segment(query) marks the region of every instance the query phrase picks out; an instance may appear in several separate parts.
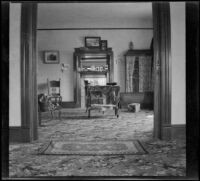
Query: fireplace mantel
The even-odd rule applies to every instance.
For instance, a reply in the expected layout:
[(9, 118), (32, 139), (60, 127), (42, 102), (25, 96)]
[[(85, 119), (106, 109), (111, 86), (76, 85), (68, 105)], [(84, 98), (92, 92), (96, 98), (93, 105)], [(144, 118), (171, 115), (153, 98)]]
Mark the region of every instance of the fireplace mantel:
[(82, 55), (89, 54), (93, 55), (97, 54), (95, 55), (102, 54), (107, 54), (108, 56), (108, 54), (112, 55), (113, 54), (112, 49), (113, 48), (107, 48), (107, 50), (95, 49), (91, 49), (83, 47), (79, 47), (81, 48), (75, 48), (75, 52), (73, 53)]
[(98, 75), (105, 75), (109, 72), (105, 71), (80, 71), (77, 73), (80, 73), (82, 75), (95, 75), (93, 74)]
[(75, 48), (74, 55), (74, 70), (73, 68), (74, 74), (74, 101), (76, 106), (74, 107), (81, 107), (81, 77), (83, 76), (90, 75), (94, 75), (94, 77), (100, 75), (104, 75), (106, 78), (106, 82), (113, 82), (114, 73), (113, 64), (113, 53), (112, 48), (108, 48), (107, 50), (95, 49), (90, 49), (83, 47), (79, 47), (81, 48)]

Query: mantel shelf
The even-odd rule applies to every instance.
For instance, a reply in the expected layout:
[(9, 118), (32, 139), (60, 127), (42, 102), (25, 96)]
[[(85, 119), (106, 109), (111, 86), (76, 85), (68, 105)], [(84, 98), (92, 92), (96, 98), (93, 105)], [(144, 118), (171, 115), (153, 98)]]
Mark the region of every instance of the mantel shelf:
[(107, 48), (106, 50), (102, 50), (97, 48), (93, 49), (89, 48), (91, 49), (83, 47), (82, 47), (78, 48), (75, 48), (75, 53), (78, 54), (83, 54), (81, 55), (88, 54), (102, 54), (100, 53), (107, 54), (112, 54), (112, 48)]

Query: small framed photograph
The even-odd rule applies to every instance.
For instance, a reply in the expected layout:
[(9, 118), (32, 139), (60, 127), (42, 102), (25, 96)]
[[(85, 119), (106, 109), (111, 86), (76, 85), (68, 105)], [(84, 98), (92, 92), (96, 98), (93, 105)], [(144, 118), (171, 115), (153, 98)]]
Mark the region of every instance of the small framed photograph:
[(106, 50), (107, 48), (107, 40), (101, 40), (101, 48), (102, 50)]
[(55, 50), (51, 51), (45, 51), (44, 54), (44, 63), (49, 64), (58, 64), (59, 62), (59, 51), (53, 51)]
[(90, 48), (100, 48), (100, 44), (101, 38), (99, 37), (85, 37), (85, 47)]

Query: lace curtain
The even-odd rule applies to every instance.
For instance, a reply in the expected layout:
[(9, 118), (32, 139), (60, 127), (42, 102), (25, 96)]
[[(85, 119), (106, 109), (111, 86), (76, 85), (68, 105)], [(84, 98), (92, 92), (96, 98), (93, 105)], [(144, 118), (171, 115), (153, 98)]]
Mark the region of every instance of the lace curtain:
[(153, 85), (152, 60), (152, 56), (148, 56), (143, 55), (139, 56), (127, 56), (126, 63), (127, 68), (126, 69), (126, 92), (146, 92), (153, 91)]

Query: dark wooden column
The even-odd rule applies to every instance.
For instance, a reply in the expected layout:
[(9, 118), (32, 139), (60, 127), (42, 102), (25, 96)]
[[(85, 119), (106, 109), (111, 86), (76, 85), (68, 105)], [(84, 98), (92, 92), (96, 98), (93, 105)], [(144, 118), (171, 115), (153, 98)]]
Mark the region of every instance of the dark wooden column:
[(21, 12), (21, 110), (22, 120), (21, 124), (22, 132), (21, 138), (22, 138), (21, 142), (29, 142), (37, 139), (37, 124), (38, 120), (37, 101), (37, 94), (36, 71), (36, 35), (36, 30), (37, 8), (37, 4), (35, 3), (22, 3)]
[(74, 75), (73, 73), (74, 79), (74, 103), (73, 101), (74, 106), (72, 107), (81, 107), (80, 96), (81, 98), (80, 83), (80, 73), (78, 73), (78, 69), (80, 66), (80, 54), (78, 54), (77, 55), (76, 50), (73, 55), (74, 59), (74, 70), (73, 68)]
[(1, 91), (2, 89), (1, 98), (1, 109), (2, 113), (1, 122), (1, 157), (2, 159), (1, 164), (1, 168), (2, 178), (5, 178), (9, 176), (9, 156), (8, 158), (9, 152), (9, 102), (9, 2), (2, 2), (1, 5), (1, 26), (1, 47), (2, 45), (1, 50), (2, 50), (1, 55), (1, 81), (2, 79), (1, 86)]
[(199, 64), (199, 5), (200, 5), (198, 1), (194, 2), (189, 2), (189, 0), (186, 4), (186, 104), (186, 123), (187, 127), (186, 131), (187, 139), (187, 176), (191, 178), (191, 180), (198, 180), (199, 176), (199, 119)]
[(111, 51), (112, 52), (108, 52), (108, 59), (110, 67), (109, 68), (109, 82), (114, 82), (114, 63), (113, 56), (113, 52)]
[(161, 3), (153, 3), (153, 15), (154, 37), (154, 92), (154, 137), (161, 139), (171, 139), (171, 32), (170, 27), (171, 29), (170, 20), (170, 7), (168, 2), (163, 2)]

